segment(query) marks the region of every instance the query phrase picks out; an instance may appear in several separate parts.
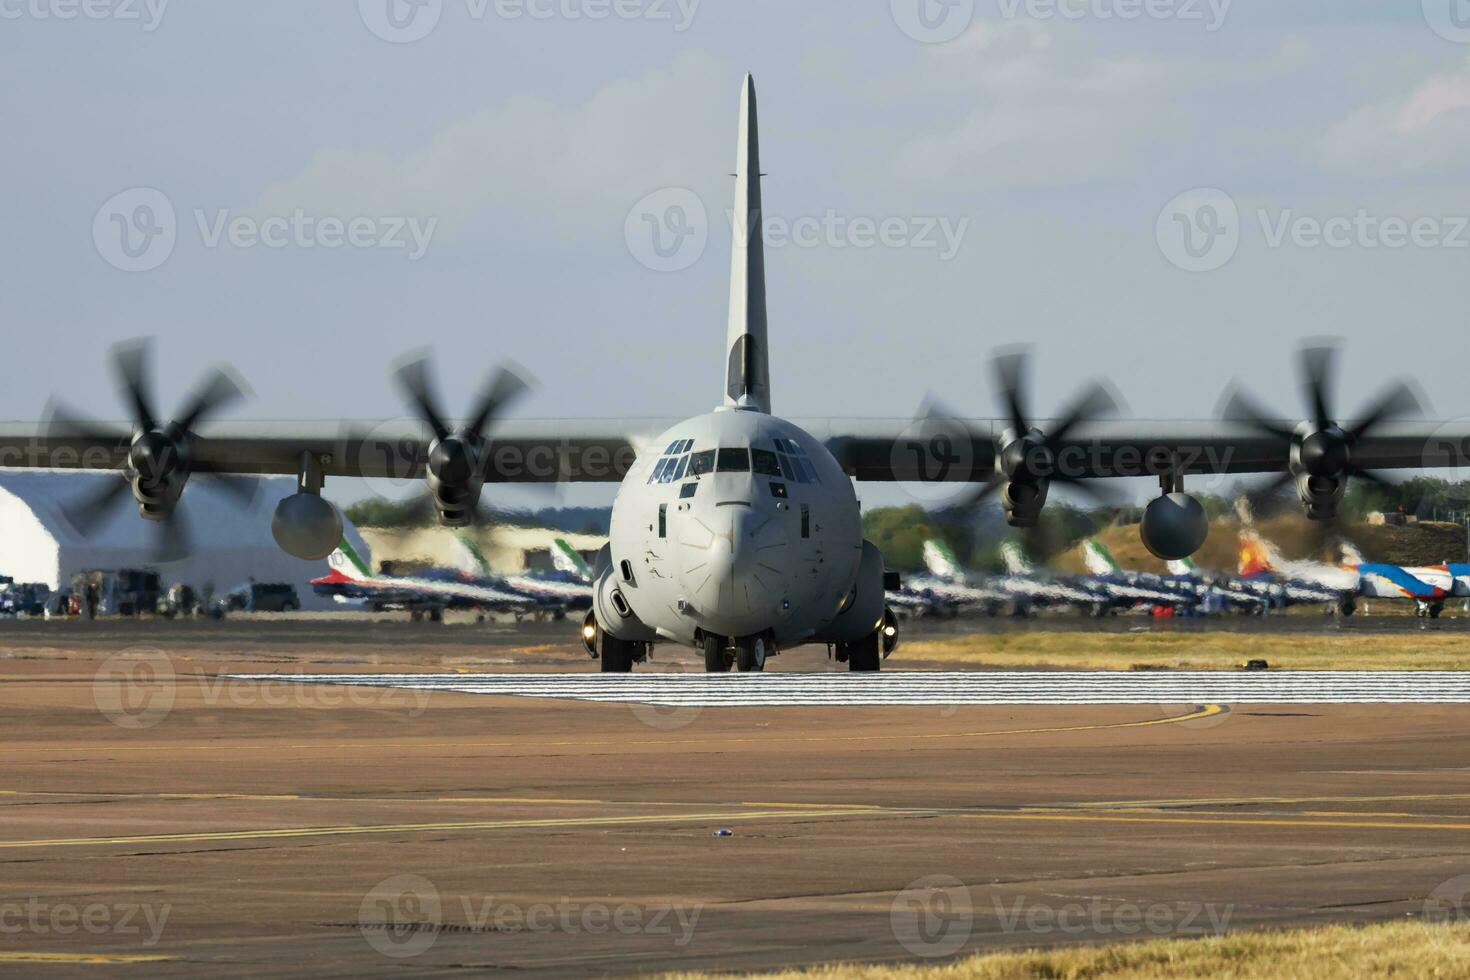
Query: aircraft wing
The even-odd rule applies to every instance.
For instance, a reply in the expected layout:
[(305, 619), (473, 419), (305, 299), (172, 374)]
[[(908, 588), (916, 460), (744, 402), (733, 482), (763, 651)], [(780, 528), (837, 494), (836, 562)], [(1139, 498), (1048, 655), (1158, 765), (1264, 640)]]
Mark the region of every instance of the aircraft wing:
[[(314, 459), (325, 477), (422, 478), (433, 434), (425, 424), (409, 418), (383, 421), (265, 422), (221, 421), (199, 426), (191, 445), (193, 471), (232, 474), (297, 474), (306, 455)], [(1283, 472), (1289, 466), (1290, 439), (1265, 437), (1251, 425), (1227, 421), (1117, 421), (1092, 421), (1075, 426), (1057, 448), (1057, 472), (1076, 479), (1157, 476), (1172, 464), (1182, 474)], [(995, 447), (1007, 425), (1002, 419), (791, 419), (829, 447), (847, 472), (860, 481), (974, 482), (988, 479), (994, 470)], [(649, 419), (505, 420), (494, 427), (487, 483), (618, 482), (657, 435), (676, 423), (676, 418)], [(0, 468), (119, 469), (125, 465), (130, 431), (128, 423), (99, 423), (96, 428), (114, 434), (105, 438), (68, 432), (47, 423), (0, 423)], [(1470, 420), (1383, 422), (1353, 448), (1353, 464), (1369, 469), (1439, 468), (1470, 465)], [(1296, 423), (1284, 419), (1279, 425), (1288, 432)]]

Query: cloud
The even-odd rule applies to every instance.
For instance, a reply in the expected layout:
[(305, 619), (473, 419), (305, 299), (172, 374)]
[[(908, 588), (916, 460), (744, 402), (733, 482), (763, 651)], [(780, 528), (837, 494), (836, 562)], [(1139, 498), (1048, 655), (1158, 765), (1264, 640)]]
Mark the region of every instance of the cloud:
[[(700, 186), (729, 171), (731, 162), (714, 151), (728, 148), (733, 160), (734, 79), (708, 56), (687, 51), (666, 67), (605, 85), (580, 104), (567, 107), (539, 97), (514, 96), (449, 124), (418, 149), (397, 159), (374, 148), (325, 147), (316, 152), (302, 172), (267, 186), (251, 211), (285, 215), (298, 208), (319, 216), (436, 216), (447, 233), (489, 209), (507, 208), (536, 220), (585, 226), (591, 221), (621, 220), (629, 205), (651, 190), (665, 186)], [(713, 111), (728, 104), (728, 114)]]
[(1360, 108), (1331, 127), (1323, 138), (1321, 153), (1326, 169), (1359, 177), (1427, 175), (1463, 167), (1470, 151), (1470, 59), (1463, 66), (1428, 78), (1406, 96), (1381, 100)]
[(968, 186), (992, 189), (1067, 184), (1126, 172), (1144, 145), (1167, 134), (1179, 119), (1172, 102), (1180, 88), (1175, 66), (1155, 58), (1103, 56), (1084, 47), (1079, 32), (1058, 30), (1033, 21), (980, 22), (954, 43), (926, 50), (904, 85), (927, 90), (928, 97), (955, 103), (962, 117), (956, 122), (910, 139), (896, 154), (897, 173), (915, 182), (962, 181)]

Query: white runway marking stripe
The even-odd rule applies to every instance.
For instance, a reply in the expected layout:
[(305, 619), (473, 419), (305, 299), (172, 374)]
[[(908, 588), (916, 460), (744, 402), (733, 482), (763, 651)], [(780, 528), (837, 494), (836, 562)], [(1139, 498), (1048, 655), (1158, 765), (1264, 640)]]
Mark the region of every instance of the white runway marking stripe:
[(363, 686), (504, 696), (652, 704), (681, 707), (1074, 704), (1289, 703), (1470, 703), (1470, 671), (1298, 671), (1288, 672), (898, 672), (858, 675), (839, 673), (708, 674), (234, 674), (241, 679)]

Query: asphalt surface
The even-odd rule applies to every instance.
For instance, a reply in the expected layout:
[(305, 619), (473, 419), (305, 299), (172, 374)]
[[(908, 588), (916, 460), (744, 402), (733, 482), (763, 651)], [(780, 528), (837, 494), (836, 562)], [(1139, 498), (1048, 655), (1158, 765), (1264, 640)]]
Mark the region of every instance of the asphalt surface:
[[(0, 644), (0, 974), (194, 976), (224, 973), (266, 976), (461, 975), (468, 969), (534, 976), (625, 975), (694, 968), (751, 969), (842, 960), (919, 961), (987, 949), (1326, 922), (1364, 922), (1463, 909), (1470, 880), (1470, 714), (1458, 705), (1213, 704), (719, 707), (622, 703), (237, 679), (235, 673), (572, 673), (596, 667), (567, 640), (567, 624), (487, 627), (242, 623), (7, 624)], [(820, 650), (781, 657), (782, 670), (828, 670)], [(694, 672), (694, 658), (661, 653), (656, 670)]]

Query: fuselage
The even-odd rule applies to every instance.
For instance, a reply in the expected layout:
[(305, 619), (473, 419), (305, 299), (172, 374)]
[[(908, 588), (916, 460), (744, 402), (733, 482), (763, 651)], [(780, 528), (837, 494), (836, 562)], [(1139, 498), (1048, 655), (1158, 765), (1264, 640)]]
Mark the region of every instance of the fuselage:
[[(599, 587), (598, 601), (617, 606), (613, 588), (637, 620), (664, 640), (696, 646), (706, 634), (728, 637), (767, 636), (778, 649), (822, 637), (824, 628), (839, 615), (852, 594), (863, 550), (859, 505), (850, 479), (824, 445), (792, 423), (763, 412), (725, 408), (683, 421), (664, 432), (640, 456), (621, 485), (612, 509), (609, 548), (611, 565)], [(622, 615), (614, 607), (606, 619)]]

